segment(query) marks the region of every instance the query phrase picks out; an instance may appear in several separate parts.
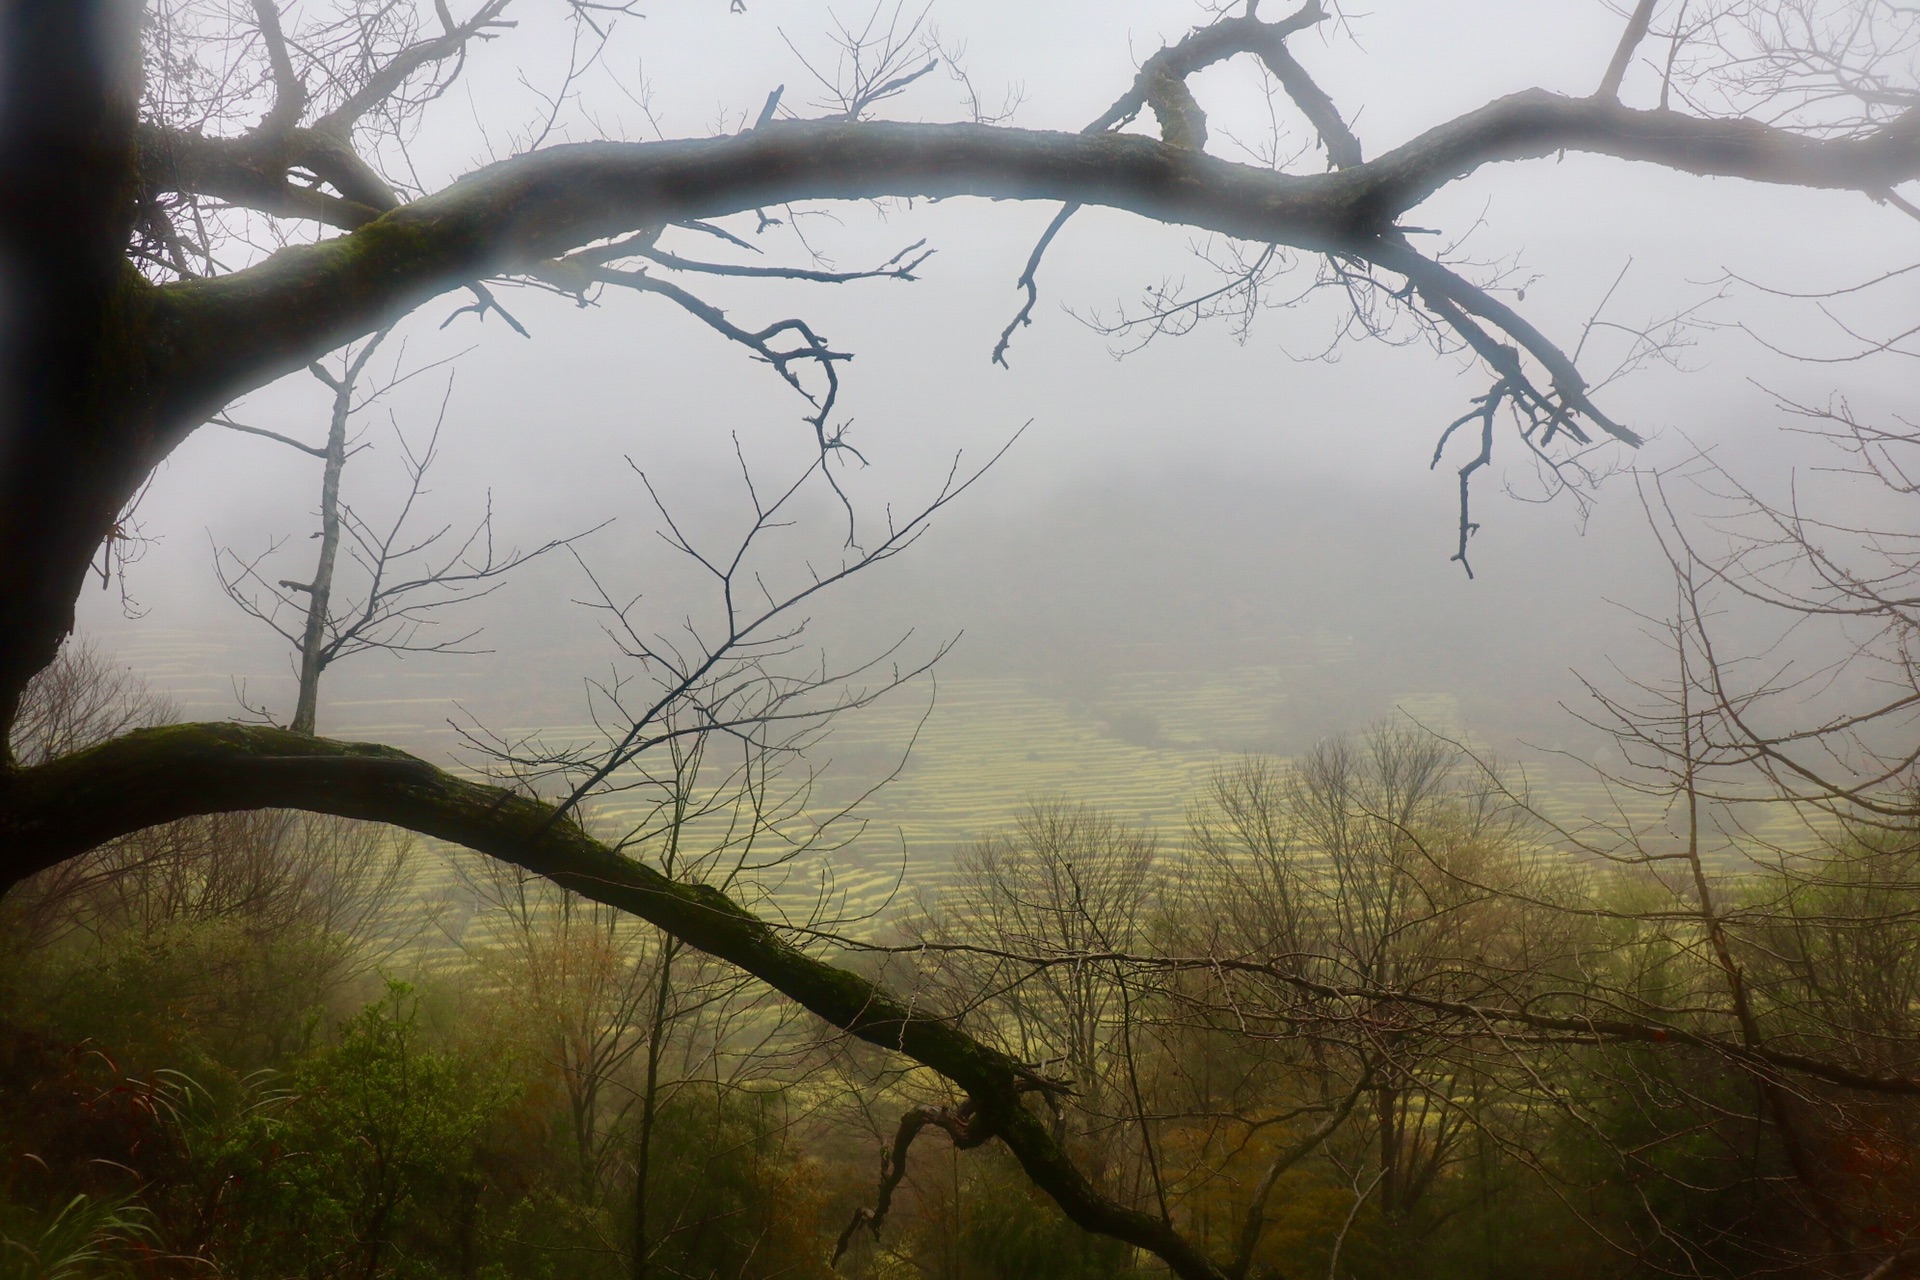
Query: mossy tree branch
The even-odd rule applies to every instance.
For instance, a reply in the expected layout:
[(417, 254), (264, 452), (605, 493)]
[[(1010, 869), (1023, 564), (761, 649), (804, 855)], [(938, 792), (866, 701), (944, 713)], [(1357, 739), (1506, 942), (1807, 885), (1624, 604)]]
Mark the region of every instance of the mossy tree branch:
[(1920, 175), (1920, 117), (1906, 118), (1865, 138), (1817, 139), (1750, 120), (1712, 120), (1529, 89), (1470, 112), (1370, 161), (1322, 174), (1296, 175), (1240, 164), (1137, 135), (1051, 132), (974, 125), (790, 120), (731, 137), (651, 143), (588, 143), (555, 147), (501, 162), (323, 244), (285, 249), (255, 268), (211, 280), (181, 282), (154, 289), (147, 338), (151, 360), (153, 407), (177, 438), (221, 404), (371, 330), (396, 312), (485, 275), (515, 272), (592, 241), (661, 223), (718, 217), (786, 201), (959, 196), (1060, 201), (1102, 206), (1256, 241), (1365, 256), (1401, 215), (1483, 165), (1579, 150), (1701, 174), (1780, 184), (1878, 193)]
[(639, 916), (689, 945), (728, 961), (843, 1031), (909, 1058), (948, 1079), (971, 1099), (982, 1130), (1006, 1143), (1033, 1181), (1078, 1225), (1150, 1251), (1186, 1280), (1222, 1280), (1223, 1270), (1164, 1221), (1102, 1197), (1021, 1097), (1053, 1087), (1016, 1059), (968, 1034), (957, 1022), (897, 996), (873, 981), (798, 949), (775, 928), (708, 886), (677, 881), (604, 845), (545, 803), (505, 789), (463, 779), (392, 747), (335, 742), (271, 728), (230, 724), (184, 724), (137, 731), (36, 767), (0, 774), (0, 887), (9, 885), (122, 834), (194, 815), (266, 808), (287, 808), (381, 822), (464, 846), (541, 875), (561, 887)]

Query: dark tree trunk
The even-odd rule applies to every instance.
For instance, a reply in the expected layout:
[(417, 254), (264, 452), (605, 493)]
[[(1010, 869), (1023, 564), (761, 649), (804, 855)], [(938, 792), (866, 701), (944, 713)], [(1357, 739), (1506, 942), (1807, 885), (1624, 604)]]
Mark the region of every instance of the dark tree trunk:
[(8, 0), (0, 5), (0, 753), (26, 681), (49, 662), (72, 625), (75, 586), (107, 536), (131, 486), (130, 470), (150, 465), (145, 449), (129, 449), (109, 408), (125, 391), (109, 354), (122, 340), (143, 283), (130, 279), (124, 253), (133, 220), (134, 128), (138, 97), (138, 6), (128, 0)]
[(664, 1047), (667, 1015), (672, 989), (672, 966), (678, 944), (669, 936), (663, 934), (661, 963), (652, 1018), (648, 1032), (645, 1075), (633, 1197), (634, 1240), (631, 1270), (632, 1280), (645, 1280), (648, 1273), (651, 1238), (648, 1212), (652, 1165), (652, 1145), (658, 1117), (659, 1069)]

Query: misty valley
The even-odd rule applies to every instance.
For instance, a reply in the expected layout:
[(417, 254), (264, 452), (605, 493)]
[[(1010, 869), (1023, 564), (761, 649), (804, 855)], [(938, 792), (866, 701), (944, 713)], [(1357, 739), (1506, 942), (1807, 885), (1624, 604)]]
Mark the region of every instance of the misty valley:
[[(727, 765), (681, 764), (664, 819), (659, 777), (608, 796), (586, 819), (631, 852), (703, 879), (1060, 1081), (1050, 1122), (1117, 1193), (1159, 1197), (1223, 1252), (1258, 1230), (1250, 1265), (1280, 1272), (1584, 1275), (1693, 1266), (1743, 1274), (1796, 1247), (1792, 1164), (1769, 1126), (1761, 1053), (1851, 1050), (1839, 1079), (1796, 1080), (1790, 1106), (1836, 1206), (1892, 1231), (1920, 1201), (1903, 1161), (1913, 1104), (1871, 1075), (1896, 1076), (1920, 970), (1911, 852), (1897, 837), (1747, 804), (1689, 832), (1666, 796), (1547, 752), (1521, 772), (1477, 750), (1449, 694), (1405, 695), (1392, 716), (1317, 738), (1340, 702), (1290, 700), (1303, 683), (1335, 688), (1356, 644), (1323, 635), (1286, 668), (955, 676), (841, 719), (799, 759), (749, 778)], [(1028, 1186), (1008, 1156), (966, 1150), (965, 1121), (939, 1086), (800, 1016), (766, 988), (630, 918), (453, 847), (335, 819), (271, 813), (189, 821), (127, 838), (10, 895), (6, 1132), (32, 1158), (6, 1221), (20, 1247), (108, 1268), (185, 1253), (238, 1275), (631, 1275), (636, 1235), (658, 1275), (1095, 1276), (1156, 1273), (1134, 1250), (1089, 1237)], [(363, 679), (333, 714), (420, 748), (449, 730), (409, 718), (449, 704), (447, 676), (398, 668)], [(78, 735), (152, 711), (152, 696), (83, 646), (42, 720)], [(133, 656), (187, 697), (232, 697), (219, 633), (125, 632)]]
[(1920, 294), (1920, 10), (1909, 0), (285, 0), (0, 0), (0, 1280), (1913, 1280), (1920, 1271)]

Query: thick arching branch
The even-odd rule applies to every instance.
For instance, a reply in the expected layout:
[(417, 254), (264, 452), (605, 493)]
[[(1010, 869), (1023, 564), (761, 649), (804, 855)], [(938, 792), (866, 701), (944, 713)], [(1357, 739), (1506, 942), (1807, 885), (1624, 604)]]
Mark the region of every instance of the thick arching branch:
[(458, 844), (524, 868), (580, 895), (637, 915), (696, 948), (732, 963), (839, 1029), (931, 1068), (967, 1093), (983, 1128), (1004, 1141), (1031, 1178), (1080, 1226), (1151, 1251), (1187, 1280), (1221, 1280), (1224, 1272), (1162, 1220), (1103, 1197), (1020, 1098), (1036, 1089), (1056, 1088), (1003, 1052), (975, 1039), (954, 1022), (896, 996), (875, 982), (797, 949), (774, 928), (711, 887), (677, 881), (600, 843), (544, 803), (508, 790), (462, 779), (389, 746), (340, 743), (276, 729), (232, 724), (189, 724), (137, 731), (50, 763), (0, 776), (0, 886), (6, 886), (125, 833), (201, 814), (287, 807), (385, 823)]
[(791, 200), (974, 196), (1065, 201), (1110, 207), (1254, 241), (1370, 256), (1367, 246), (1404, 212), (1484, 164), (1577, 149), (1689, 171), (1792, 185), (1878, 191), (1920, 174), (1920, 118), (1907, 118), (1871, 137), (1820, 140), (1748, 120), (1715, 121), (1532, 90), (1499, 100), (1363, 164), (1320, 175), (1291, 175), (1229, 162), (1139, 136), (1032, 131), (968, 124), (792, 121), (731, 137), (646, 144), (593, 143), (551, 148), (494, 165), (332, 241), (282, 251), (260, 266), (215, 280), (182, 282), (154, 290), (149, 339), (166, 353), (158, 409), (180, 435), (226, 401), (372, 329), (397, 310), (479, 277), (519, 270), (592, 241), (661, 223), (719, 216)]
[[(0, 561), (24, 565), (19, 618), (0, 633), (1, 721), (20, 680), (47, 660), (71, 621), (71, 607), (87, 558), (148, 474), (185, 436), (232, 400), (382, 326), (433, 295), (496, 275), (532, 271), (571, 250), (641, 228), (723, 216), (786, 201), (971, 196), (1099, 205), (1263, 244), (1282, 244), (1377, 263), (1404, 253), (1394, 222), (1429, 195), (1487, 163), (1578, 149), (1690, 171), (1775, 183), (1878, 193), (1920, 174), (1920, 114), (1911, 113), (1869, 134), (1820, 140), (1751, 120), (1711, 120), (1529, 90), (1491, 103), (1365, 163), (1312, 176), (1279, 173), (1134, 135), (1046, 132), (983, 125), (829, 121), (774, 122), (743, 135), (647, 144), (590, 143), (540, 150), (494, 165), (324, 243), (284, 249), (257, 266), (224, 277), (154, 286), (124, 272), (108, 349), (96, 354), (113, 378), (94, 381), (86, 428), (89, 443), (32, 472), (41, 491), (85, 478), (84, 497), (41, 526), (27, 518), (0, 539)], [(1505, 309), (1449, 300), (1498, 327)], [(1524, 329), (1507, 335), (1540, 355)]]

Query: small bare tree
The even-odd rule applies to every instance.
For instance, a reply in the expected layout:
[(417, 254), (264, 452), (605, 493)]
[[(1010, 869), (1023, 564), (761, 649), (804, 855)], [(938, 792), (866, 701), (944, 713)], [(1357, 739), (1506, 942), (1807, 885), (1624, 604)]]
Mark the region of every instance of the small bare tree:
[(1523, 859), (1524, 834), (1512, 811), (1464, 778), (1456, 750), (1411, 726), (1384, 723), (1358, 742), (1328, 741), (1286, 768), (1256, 758), (1219, 772), (1189, 818), (1198, 887), (1183, 912), (1175, 944), (1187, 954), (1259, 960), (1263, 975), (1250, 981), (1189, 982), (1178, 988), (1184, 1007), (1208, 1011), (1215, 1031), (1252, 1040), (1280, 1072), (1268, 1085), (1313, 1122), (1275, 1152), (1246, 1202), (1239, 1243), (1243, 1271), (1255, 1258), (1275, 1182), (1310, 1155), (1331, 1163), (1354, 1206), (1332, 1247), (1337, 1254), (1364, 1202), (1372, 1204), (1387, 1256), (1404, 1261), (1449, 1210), (1426, 1211), (1478, 1133), (1523, 1125), (1526, 1072), (1503, 1055), (1497, 1037), (1407, 1005), (1404, 994), (1461, 1005), (1526, 1002), (1566, 968), (1572, 941), (1544, 907), (1564, 891), (1552, 869)]
[[(354, 441), (351, 422), (405, 382), (445, 363), (439, 362), (401, 373), (397, 360), (392, 374), (370, 386), (361, 385), (369, 363), (390, 331), (383, 330), (341, 354), (338, 373), (316, 360), (308, 371), (330, 391), (331, 407), (325, 441), (319, 446), (223, 415), (215, 421), (231, 429), (274, 441), (322, 460), (317, 555), (307, 579), (271, 578), (264, 563), (286, 544), (283, 537), (249, 560), (225, 548), (216, 549), (215, 570), (224, 593), (246, 613), (269, 626), (294, 647), (297, 676), (296, 706), (287, 726), (297, 733), (315, 733), (321, 677), (336, 661), (369, 651), (403, 654), (473, 654), (477, 628), (447, 638), (427, 632), (446, 611), (490, 595), (510, 572), (593, 531), (549, 541), (527, 551), (495, 548), (490, 494), (484, 515), (462, 536), (448, 523), (421, 533), (413, 526), (428, 474), (436, 461), (453, 383), (449, 380), (435, 420), (424, 441), (411, 441), (395, 422), (392, 431), (409, 488), (391, 519), (375, 525), (342, 496), (342, 476), (349, 457), (370, 445)], [(342, 544), (361, 581), (350, 591), (337, 591)]]
[[(588, 687), (597, 738), (575, 744), (509, 737), (470, 725), (465, 742), (485, 766), (522, 789), (561, 796), (556, 806), (603, 831), (608, 844), (669, 878), (751, 902), (801, 935), (830, 935), (865, 918), (842, 904), (824, 856), (860, 835), (861, 806), (886, 777), (836, 803), (820, 804), (817, 753), (836, 721), (928, 673), (946, 649), (902, 662), (903, 640), (842, 666), (808, 650), (806, 609), (832, 588), (885, 563), (917, 541), (932, 517), (980, 478), (954, 470), (929, 504), (881, 530), (870, 547), (840, 547), (830, 565), (795, 555), (792, 545), (814, 490), (835, 493), (819, 456), (784, 488), (766, 493), (737, 454), (748, 511), (744, 531), (717, 551), (702, 548), (640, 472), (670, 553), (693, 570), (711, 598), (667, 632), (648, 630), (637, 596), (622, 596), (573, 549), (617, 656), (612, 675)], [(480, 945), (511, 1001), (537, 1022), (567, 1096), (582, 1195), (601, 1202), (616, 1171), (631, 1173), (626, 1251), (635, 1280), (661, 1269), (683, 1235), (703, 1229), (700, 1205), (664, 1200), (657, 1145), (664, 1114), (689, 1089), (737, 1093), (777, 1075), (782, 1089), (805, 1082), (814, 1038), (800, 1033), (793, 1013), (741, 972), (721, 966), (675, 937), (517, 871), (469, 874), (500, 922)]]

